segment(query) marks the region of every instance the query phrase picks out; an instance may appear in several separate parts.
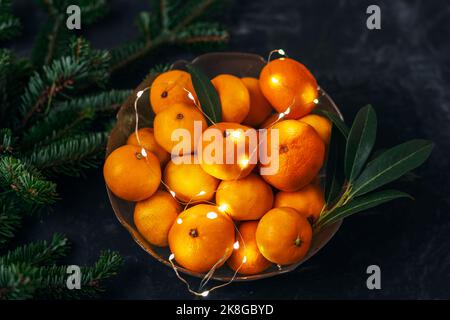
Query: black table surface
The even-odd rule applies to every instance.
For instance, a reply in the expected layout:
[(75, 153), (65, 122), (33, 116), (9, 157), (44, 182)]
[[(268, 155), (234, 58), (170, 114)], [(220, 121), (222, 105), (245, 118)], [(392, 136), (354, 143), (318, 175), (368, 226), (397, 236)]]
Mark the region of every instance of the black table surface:
[[(414, 178), (396, 185), (414, 196), (415, 200), (398, 200), (346, 220), (338, 233), (326, 247), (294, 272), (268, 279), (243, 283), (234, 283), (211, 294), (210, 298), (223, 299), (407, 299), (450, 299), (450, 167), (448, 159), (450, 155), (450, 92), (449, 88), (450, 66), (450, 3), (446, 1), (423, 1), (397, 0), (383, 1), (254, 0), (248, 1), (233, 1), (218, 19), (230, 27), (231, 39), (227, 50), (257, 53), (266, 56), (271, 49), (282, 48), (291, 56), (303, 62), (313, 72), (321, 86), (329, 92), (347, 119), (352, 119), (358, 109), (369, 102), (374, 106), (379, 117), (378, 147), (383, 148), (414, 138), (432, 139), (436, 145), (429, 162), (415, 172)], [(104, 298), (119, 299), (193, 299), (171, 269), (158, 262), (140, 248), (116, 219), (109, 203), (100, 169), (90, 171), (84, 179), (65, 178), (58, 181), (62, 198), (51, 213), (36, 219), (28, 219), (13, 244), (48, 238), (55, 232), (65, 233), (73, 243), (73, 251), (63, 262), (82, 265), (92, 263), (102, 249), (118, 250), (124, 257), (125, 263), (118, 276), (108, 283)], [(147, 8), (147, 1), (111, 1), (111, 14), (96, 25), (83, 31), (97, 48), (110, 48), (132, 38), (135, 33), (133, 19), (139, 11)], [(144, 60), (139, 68), (131, 68), (113, 79), (114, 86), (120, 88), (134, 88), (141, 80), (150, 66), (159, 63), (192, 58), (198, 53), (178, 48), (160, 50), (157, 54)], [(22, 54), (28, 54), (36, 28), (42, 24), (44, 16), (30, 1), (16, 1), (15, 8), (25, 25), (24, 36), (9, 45)], [(371, 3), (381, 6), (382, 30), (367, 30), (366, 25), (366, 9)], [(373, 264), (381, 267), (381, 290), (368, 290), (366, 286), (366, 267)], [(197, 279), (187, 278), (195, 284)]]

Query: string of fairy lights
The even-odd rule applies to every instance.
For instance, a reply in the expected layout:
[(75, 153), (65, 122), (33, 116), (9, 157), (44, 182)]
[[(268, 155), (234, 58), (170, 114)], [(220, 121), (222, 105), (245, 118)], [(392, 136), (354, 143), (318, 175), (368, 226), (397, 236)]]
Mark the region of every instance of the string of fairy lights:
[[(178, 279), (184, 283), (191, 294), (201, 297), (207, 297), (209, 293), (232, 283), (235, 279), (241, 268), (247, 261), (247, 255), (244, 256), (240, 264), (228, 281), (216, 286), (214, 286), (209, 289), (204, 289), (213, 276), (218, 267), (222, 266), (229, 255), (228, 247), (224, 254), (211, 268), (204, 276), (201, 280), (198, 291), (194, 290), (186, 279), (182, 277), (179, 272), (179, 268), (173, 261), (176, 255), (171, 251), (168, 260)], [(228, 204), (224, 203), (218, 204), (212, 201), (199, 199), (197, 198), (206, 194), (206, 191), (202, 190), (186, 202), (180, 201), (177, 197), (176, 192), (169, 187), (161, 177), (161, 183), (178, 203), (184, 205), (184, 210), (196, 203), (206, 203), (216, 206), (219, 212), (226, 213), (229, 208)], [(134, 131), (138, 143), (141, 148), (141, 155), (147, 159), (148, 154), (141, 142), (139, 135), (139, 121), (138, 104), (139, 100), (145, 92), (151, 89), (151, 85), (137, 92), (134, 103), (135, 121), (135, 126)], [(202, 109), (194, 94), (183, 86), (182, 88), (198, 110), (208, 119), (213, 126), (217, 124)], [(295, 102), (295, 95), (292, 95), (294, 100), (283, 112), (279, 113), (277, 118), (267, 126), (268, 129), (284, 118), (291, 112), (291, 107)], [(238, 226), (232, 221), (239, 239), (234, 242), (233, 246), (233, 250), (238, 250), (242, 244), (244, 248), (244, 252), (246, 252), (246, 245), (242, 235), (239, 231)], [(242, 139), (242, 132), (239, 130), (232, 130), (226, 129), (226, 137), (230, 136), (234, 139)], [(236, 180), (240, 179), (242, 172), (249, 166), (249, 158), (240, 159), (239, 166), (241, 170)], [(273, 55), (278, 54), (284, 57), (288, 57), (283, 49), (277, 49), (269, 52), (267, 63), (271, 61)], [(292, 90), (280, 81), (276, 77), (272, 77), (272, 81), (283, 86), (286, 90)], [(216, 219), (218, 214), (212, 211), (206, 214), (209, 219)], [(257, 151), (263, 141), (260, 141), (250, 154), (250, 158)], [(177, 218), (175, 223), (182, 224), (182, 218)], [(319, 99), (313, 99), (314, 104), (319, 104)], [(217, 187), (213, 194), (217, 192)], [(281, 270), (281, 265), (277, 268)]]

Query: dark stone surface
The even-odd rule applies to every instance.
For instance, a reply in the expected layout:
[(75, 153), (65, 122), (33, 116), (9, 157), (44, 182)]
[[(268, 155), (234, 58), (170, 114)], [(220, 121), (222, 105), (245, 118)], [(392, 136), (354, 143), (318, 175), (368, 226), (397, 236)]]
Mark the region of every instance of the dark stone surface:
[[(398, 183), (399, 187), (413, 195), (416, 201), (400, 200), (348, 219), (333, 240), (319, 253), (296, 271), (279, 277), (248, 283), (235, 283), (212, 294), (213, 299), (299, 299), (328, 298), (337, 299), (450, 298), (450, 237), (449, 136), (450, 104), (449, 100), (450, 4), (446, 1), (316, 1), (259, 0), (255, 1), (235, 1), (221, 19), (229, 25), (232, 37), (228, 50), (254, 52), (265, 56), (273, 48), (284, 48), (289, 55), (305, 63), (341, 108), (346, 118), (351, 119), (361, 106), (371, 102), (376, 109), (379, 119), (378, 147), (387, 147), (411, 138), (426, 138), (434, 141), (436, 146), (428, 163), (416, 171), (417, 177), (409, 183)], [(170, 269), (157, 262), (138, 247), (115, 219), (106, 194), (100, 170), (89, 172), (87, 179), (64, 179), (58, 184), (62, 198), (52, 214), (43, 216), (37, 224), (32, 218), (18, 236), (20, 243), (35, 239), (49, 238), (55, 231), (65, 233), (73, 242), (73, 250), (66, 262), (81, 264), (93, 262), (101, 249), (116, 249), (125, 257), (125, 265), (119, 276), (110, 283), (105, 298), (148, 299), (192, 298)], [(110, 16), (88, 30), (87, 34), (97, 47), (108, 48), (133, 37), (135, 31), (131, 21), (138, 11), (146, 8), (146, 1), (110, 1), (113, 9)], [(16, 8), (25, 22), (25, 34), (32, 34), (44, 16), (27, 1), (19, 1)], [(192, 58), (196, 54), (180, 49), (160, 50), (158, 55), (144, 60), (143, 65), (149, 68), (153, 63), (169, 62), (179, 58)], [(379, 4), (382, 11), (382, 30), (370, 31), (365, 27), (366, 9), (369, 4)], [(380, 265), (382, 273), (382, 290), (369, 291), (366, 287), (366, 267), (372, 264)], [(146, 69), (130, 71), (113, 80), (117, 87), (132, 88), (141, 81)], [(33, 37), (26, 35), (12, 45), (20, 52), (27, 53)]]

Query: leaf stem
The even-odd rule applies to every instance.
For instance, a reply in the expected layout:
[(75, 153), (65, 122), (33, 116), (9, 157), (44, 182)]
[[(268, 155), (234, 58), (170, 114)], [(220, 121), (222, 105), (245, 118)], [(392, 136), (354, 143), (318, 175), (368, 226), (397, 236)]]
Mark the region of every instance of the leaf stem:
[(350, 194), (351, 194), (352, 187), (351, 183), (347, 182), (345, 185), (345, 187), (344, 191), (338, 201), (329, 209), (325, 209), (321, 214), (319, 218), (315, 224), (314, 225), (314, 232), (318, 231), (323, 227), (321, 223), (324, 219), (326, 217), (332, 214), (337, 209), (343, 206), (349, 202), (352, 198)]

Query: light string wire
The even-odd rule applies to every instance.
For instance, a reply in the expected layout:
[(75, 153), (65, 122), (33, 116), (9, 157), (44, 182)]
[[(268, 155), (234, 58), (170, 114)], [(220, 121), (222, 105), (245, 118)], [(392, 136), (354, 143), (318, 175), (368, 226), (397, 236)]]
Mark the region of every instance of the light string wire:
[[(236, 269), (228, 282), (213, 287), (207, 290), (203, 290), (214, 274), (217, 268), (223, 264), (228, 255), (229, 251), (226, 251), (223, 256), (219, 259), (205, 275), (200, 282), (199, 291), (193, 290), (187, 280), (182, 277), (178, 271), (178, 267), (172, 262), (176, 255), (172, 252), (169, 257), (169, 261), (177, 277), (184, 283), (185, 283), (189, 292), (197, 296), (206, 297), (210, 292), (229, 284), (233, 282), (244, 263), (246, 263), (247, 258), (245, 255), (240, 264)], [(151, 85), (137, 92), (134, 103), (135, 121), (135, 125), (134, 132), (138, 143), (141, 148), (141, 153), (146, 159), (148, 155), (141, 141), (139, 134), (139, 119), (138, 104), (139, 100), (146, 91), (151, 90)], [(161, 179), (161, 183), (177, 202), (184, 205), (184, 211), (190, 205), (196, 203), (209, 203), (217, 206), (217, 204), (213, 202), (200, 199), (194, 201), (195, 197), (203, 195), (204, 191), (201, 191), (187, 202), (183, 202), (176, 197), (176, 192), (170, 189), (170, 187)], [(215, 125), (216, 123), (205, 113), (204, 113), (199, 104), (195, 99), (193, 94), (187, 88), (181, 87), (188, 93), (188, 98), (192, 100), (201, 113), (211, 121)], [(235, 230), (244, 248), (244, 253), (246, 250), (246, 245), (242, 235), (233, 220), (231, 219)], [(237, 247), (237, 249), (240, 247), (239, 240), (234, 243), (233, 248)], [(218, 210), (223, 213), (227, 214), (225, 211), (218, 207)], [(213, 194), (217, 192), (216, 188)], [(180, 84), (175, 83), (175, 86)], [(170, 89), (166, 89), (167, 92)]]
[[(172, 251), (168, 259), (177, 277), (181, 281), (186, 285), (188, 291), (195, 296), (206, 297), (209, 293), (232, 283), (235, 279), (239, 271), (247, 261), (247, 257), (245, 254), (240, 264), (236, 269), (230, 279), (226, 282), (206, 290), (204, 288), (213, 276), (217, 268), (222, 265), (229, 251), (226, 251), (223, 256), (219, 259), (205, 275), (202, 279), (199, 286), (199, 291), (193, 290), (188, 281), (181, 276), (176, 265), (173, 262), (175, 255)], [(178, 203), (184, 205), (184, 210), (196, 203), (208, 203), (216, 206), (220, 212), (227, 214), (228, 204), (221, 205), (211, 201), (203, 199), (194, 199), (204, 194), (204, 191), (201, 191), (191, 198), (186, 203), (178, 199), (175, 192), (161, 179), (161, 183)], [(142, 148), (141, 152), (143, 156), (147, 158), (147, 154), (139, 136), (139, 124), (138, 101), (146, 91), (151, 90), (151, 85), (137, 92), (134, 103), (135, 119), (135, 133), (138, 144)], [(181, 88), (187, 93), (187, 97), (191, 100), (197, 109), (214, 125), (217, 125), (211, 117), (203, 111), (198, 101), (192, 92), (175, 81), (175, 83), (167, 83), (168, 87), (164, 91), (168, 91), (177, 86)], [(295, 102), (295, 96), (293, 93), (293, 99), (291, 103), (284, 112), (279, 113), (277, 119), (269, 125), (266, 129), (270, 129), (274, 125), (289, 114)], [(267, 64), (271, 61), (272, 55), (277, 54), (288, 57), (283, 49), (277, 49), (269, 52)], [(247, 248), (244, 239), (235, 222), (231, 219), (234, 227), (242, 243), (245, 253)], [(258, 149), (263, 141), (260, 141), (257, 146), (252, 151), (249, 158), (250, 159)], [(240, 167), (241, 170), (237, 178), (229, 181), (235, 181), (239, 179), (246, 168), (248, 163), (244, 168)], [(240, 245), (238, 239), (233, 246), (234, 249), (239, 249)], [(292, 89), (287, 86), (283, 83), (280, 84), (291, 93)], [(318, 104), (318, 99), (314, 99), (314, 103)], [(217, 192), (219, 188), (213, 191), (213, 195)], [(228, 128), (225, 133), (229, 134)], [(277, 265), (278, 269), (282, 266)], [(321, 92), (323, 97), (324, 92)]]

